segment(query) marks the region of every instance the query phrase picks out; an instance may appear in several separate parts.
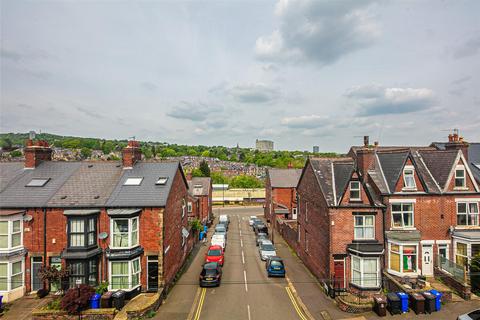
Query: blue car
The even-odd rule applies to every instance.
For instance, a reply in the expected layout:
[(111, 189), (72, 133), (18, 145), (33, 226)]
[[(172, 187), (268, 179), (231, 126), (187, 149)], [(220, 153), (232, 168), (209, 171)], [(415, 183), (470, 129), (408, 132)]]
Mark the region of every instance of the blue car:
[(280, 257), (276, 256), (272, 256), (267, 258), (266, 263), (266, 268), (268, 277), (276, 276), (277, 277), (285, 277), (285, 266), (282, 259)]

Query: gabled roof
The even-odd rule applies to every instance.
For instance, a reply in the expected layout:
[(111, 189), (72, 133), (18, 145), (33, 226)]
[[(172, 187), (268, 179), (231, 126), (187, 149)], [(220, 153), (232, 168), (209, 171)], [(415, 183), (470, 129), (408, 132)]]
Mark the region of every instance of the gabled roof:
[(394, 152), (378, 152), (377, 154), (384, 176), (390, 192), (394, 191), (397, 182), (400, 177), (401, 173), (406, 161), (410, 151), (396, 151)]
[[(33, 169), (26, 169), (13, 180), (7, 186), (0, 194), (0, 206), (4, 208), (33, 207), (45, 207), (51, 198), (63, 185), (74, 172), (81, 166), (81, 162), (62, 162), (44, 161)], [(31, 187), (25, 186), (34, 178), (38, 178), (49, 179), (44, 186), (36, 187)]]
[(267, 173), (270, 179), (270, 183), (272, 188), (296, 188), (298, 184), (300, 177), (302, 173), (302, 169), (268, 169)]
[(195, 196), (208, 196), (210, 191), (211, 183), (211, 178), (209, 177), (193, 177), (192, 179), (188, 181), (189, 193)]
[(24, 172), (24, 163), (22, 162), (1, 162), (0, 165), (0, 192), (4, 190), (7, 187), (9, 183), (19, 176)]
[(92, 207), (104, 206), (118, 182), (123, 170), (120, 162), (98, 162), (82, 162), (78, 170), (73, 174), (50, 200), (47, 206), (68, 207)]
[[(179, 162), (137, 162), (133, 168), (129, 169), (124, 169), (121, 177), (109, 198), (106, 205), (109, 207), (163, 207), (166, 205), (169, 193), (177, 170), (181, 169)], [(123, 185), (128, 178), (143, 178), (140, 185)], [(157, 185), (156, 182), (160, 177), (164, 177), (168, 178), (165, 185)]]
[(431, 174), (442, 190), (443, 190), (458, 154), (459, 150), (452, 150), (438, 151), (440, 150), (433, 151), (429, 151), (421, 150), (418, 151)]
[(341, 197), (346, 189), (346, 188), (354, 170), (353, 162), (333, 162), (334, 173), (335, 185), (335, 191), (336, 197), (338, 202)]

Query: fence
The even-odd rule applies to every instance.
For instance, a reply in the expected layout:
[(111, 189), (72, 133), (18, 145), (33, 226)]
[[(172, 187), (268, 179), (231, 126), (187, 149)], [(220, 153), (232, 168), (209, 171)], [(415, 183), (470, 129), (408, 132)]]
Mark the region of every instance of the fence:
[(462, 282), (466, 282), (467, 280), (467, 272), (465, 267), (457, 264), (456, 263), (445, 258), (441, 256), (436, 257), (438, 258), (437, 264), (438, 268), (448, 273), (454, 277), (457, 281)]

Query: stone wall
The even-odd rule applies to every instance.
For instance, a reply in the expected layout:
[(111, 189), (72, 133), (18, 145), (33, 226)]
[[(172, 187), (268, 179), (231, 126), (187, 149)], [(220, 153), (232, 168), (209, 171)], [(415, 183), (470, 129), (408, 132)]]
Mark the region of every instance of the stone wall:
[(73, 320), (77, 319), (94, 320), (109, 320), (114, 319), (117, 312), (116, 308), (102, 308), (100, 309), (90, 309), (82, 311), (80, 315), (76, 314), (70, 316), (66, 311), (52, 310), (41, 310), (37, 309), (32, 311), (32, 320)]

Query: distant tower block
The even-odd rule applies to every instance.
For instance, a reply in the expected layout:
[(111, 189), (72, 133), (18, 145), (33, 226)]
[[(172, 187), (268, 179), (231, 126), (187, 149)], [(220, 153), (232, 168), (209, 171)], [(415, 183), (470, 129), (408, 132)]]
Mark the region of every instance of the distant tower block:
[(319, 146), (313, 146), (313, 153), (319, 153)]
[(256, 139), (256, 150), (258, 150), (264, 152), (273, 151), (274, 147), (274, 142), (269, 140), (262, 140)]

